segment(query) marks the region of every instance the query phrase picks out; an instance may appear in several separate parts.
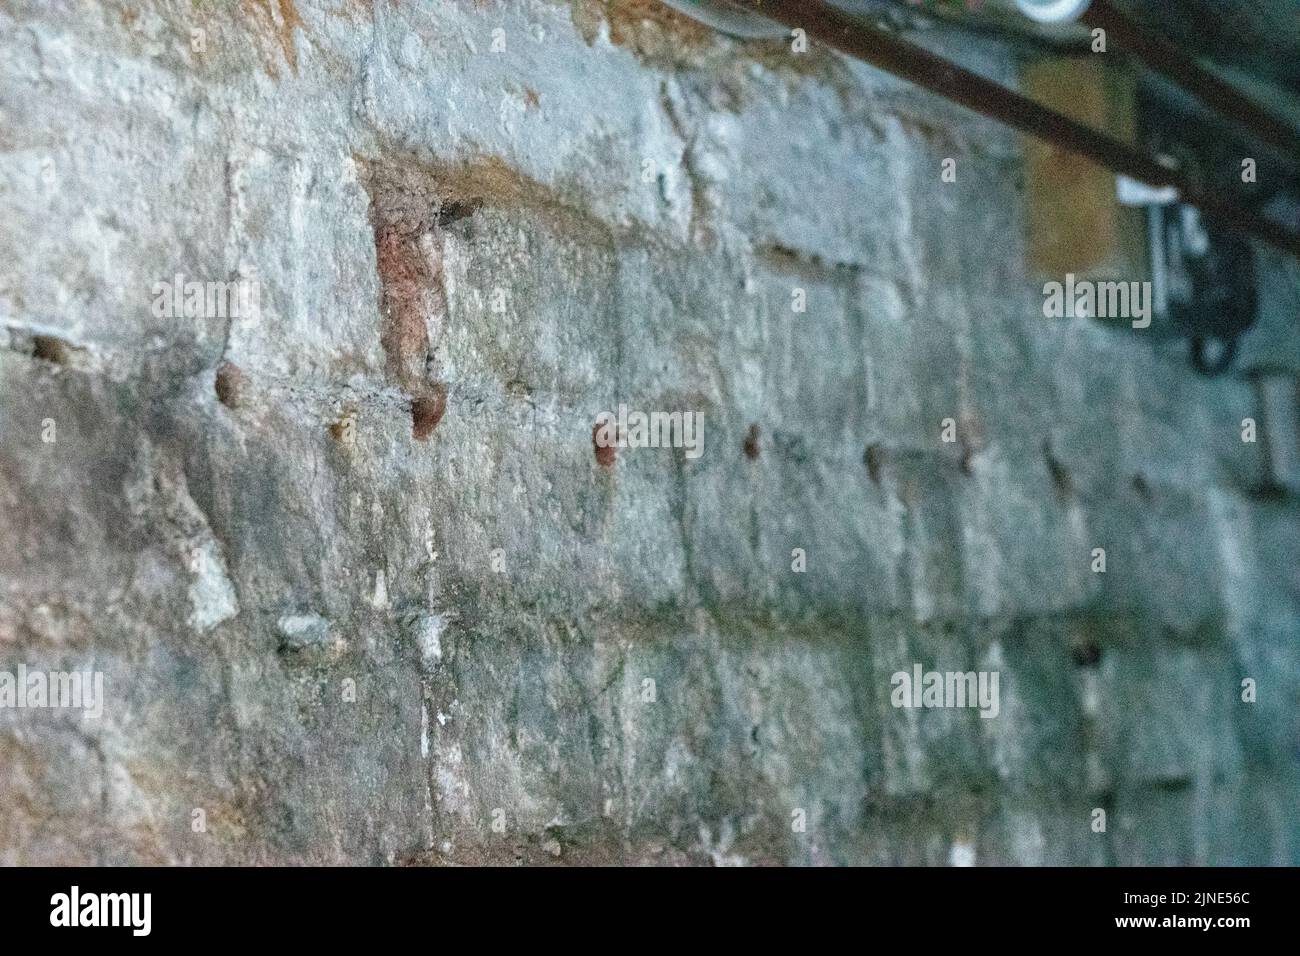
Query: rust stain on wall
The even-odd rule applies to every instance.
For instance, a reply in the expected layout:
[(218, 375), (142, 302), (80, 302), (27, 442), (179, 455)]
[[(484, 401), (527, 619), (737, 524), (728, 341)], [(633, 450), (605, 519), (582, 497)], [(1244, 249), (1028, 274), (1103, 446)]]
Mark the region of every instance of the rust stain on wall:
[[(301, 28), (305, 31), (305, 24), (298, 13), (293, 0), (243, 0), (244, 10), (263, 37), (276, 44), (293, 73), (297, 74), (298, 62), (294, 34), (294, 29)], [(267, 73), (276, 79), (280, 75), (272, 59), (267, 65)]]

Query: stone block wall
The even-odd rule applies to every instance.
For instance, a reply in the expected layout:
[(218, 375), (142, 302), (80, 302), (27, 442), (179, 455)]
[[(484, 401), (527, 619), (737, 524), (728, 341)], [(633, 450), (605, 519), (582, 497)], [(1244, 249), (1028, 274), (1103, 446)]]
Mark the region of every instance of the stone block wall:
[[(0, 671), (93, 669), (105, 675), (102, 718), (67, 710), (0, 710), (0, 863), (987, 863), (1299, 863), (1300, 506), (1261, 487), (1262, 451), (1240, 439), (1256, 398), (1246, 377), (1199, 378), (1175, 350), (1090, 321), (1043, 319), (1041, 282), (1025, 270), (1023, 143), (1010, 132), (870, 69), (824, 53), (722, 39), (650, 2), (255, 0), (226, 4), (10, 0), (0, 18)], [(619, 405), (702, 415), (703, 454), (647, 447), (597, 456), (592, 428)], [(1000, 711), (895, 709), (890, 675), (912, 668), (1000, 673)], [(176, 314), (157, 290), (178, 279), (255, 288), (256, 314)], [(1295, 264), (1265, 258), (1272, 308), (1260, 333), (1294, 351)], [(980, 68), (1014, 83), (1012, 60), (985, 50)]]

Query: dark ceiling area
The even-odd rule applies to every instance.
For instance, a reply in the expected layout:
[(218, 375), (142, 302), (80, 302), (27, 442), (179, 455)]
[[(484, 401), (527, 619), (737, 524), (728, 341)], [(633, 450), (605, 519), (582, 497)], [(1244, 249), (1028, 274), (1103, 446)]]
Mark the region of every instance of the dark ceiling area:
[(1160, 0), (1129, 0), (1116, 3), (1147, 29), (1160, 32), (1186, 51), (1213, 61), (1217, 65), (1252, 75), (1261, 80), (1276, 83), (1300, 94), (1300, 4), (1294, 0)]

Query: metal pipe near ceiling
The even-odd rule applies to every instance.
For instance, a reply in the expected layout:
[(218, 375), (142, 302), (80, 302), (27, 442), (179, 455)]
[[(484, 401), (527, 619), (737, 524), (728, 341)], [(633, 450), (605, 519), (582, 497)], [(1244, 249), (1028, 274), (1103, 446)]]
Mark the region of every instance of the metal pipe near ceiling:
[(803, 29), (808, 37), (1062, 149), (1082, 155), (1107, 168), (1153, 186), (1174, 186), (1185, 201), (1225, 226), (1253, 235), (1300, 259), (1300, 236), (1247, 208), (1208, 193), (1175, 168), (1166, 165), (1116, 139), (1072, 119), (928, 51), (881, 30), (821, 0), (734, 0), (734, 5), (768, 17), (792, 29)]
[(1150, 69), (1167, 77), (1222, 116), (1259, 138), (1290, 153), (1300, 152), (1300, 132), (1267, 111), (1183, 53), (1178, 47), (1141, 27), (1107, 0), (1092, 0), (1081, 13), (1082, 22), (1090, 27), (1104, 30), (1108, 41), (1114, 41), (1118, 48), (1134, 55)]

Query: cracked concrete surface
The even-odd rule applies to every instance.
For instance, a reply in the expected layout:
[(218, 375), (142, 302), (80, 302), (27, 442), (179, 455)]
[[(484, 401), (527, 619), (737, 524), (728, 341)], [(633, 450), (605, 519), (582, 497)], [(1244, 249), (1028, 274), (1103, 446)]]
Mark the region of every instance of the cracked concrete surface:
[[(0, 863), (1171, 863), (1297, 863), (1300, 508), (1255, 492), (1260, 453), (1238, 439), (1254, 395), (1244, 378), (1198, 379), (1175, 352), (1088, 322), (1045, 322), (1023, 251), (1022, 143), (1006, 131), (855, 63), (720, 39), (649, 2), (390, 3), (383, 0), (51, 3), (15, 0), (0, 6), (0, 664), (104, 672), (105, 714), (0, 711)], [(637, 448), (597, 461), (592, 423), (619, 404), (704, 414), (704, 456)], [(891, 708), (889, 675), (916, 662), (941, 670), (998, 669), (1001, 715)], [(157, 318), (154, 285), (174, 278), (258, 284), (257, 315)], [(956, 188), (939, 186), (939, 161), (959, 158)], [(1012, 64), (986, 52), (982, 68), (1010, 82)], [(1243, 676), (1259, 681), (1256, 704), (1239, 701)], [(1107, 548), (1108, 573), (1090, 571), (1091, 548)], [(1106, 835), (1088, 827), (1097, 806), (1111, 817)], [(962, 442), (938, 440), (950, 416)]]

